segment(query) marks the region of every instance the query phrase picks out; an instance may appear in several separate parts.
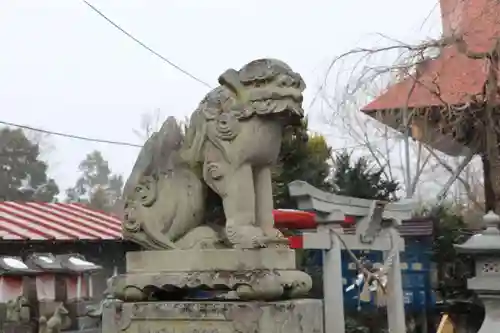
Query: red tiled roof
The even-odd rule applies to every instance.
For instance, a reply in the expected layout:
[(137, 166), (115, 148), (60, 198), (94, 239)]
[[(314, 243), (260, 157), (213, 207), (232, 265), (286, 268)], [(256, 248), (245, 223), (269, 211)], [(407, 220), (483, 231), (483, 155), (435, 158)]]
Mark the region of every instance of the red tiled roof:
[[(366, 106), (361, 109), (366, 112), (381, 110), (443, 105), (443, 101), (448, 104), (461, 104), (467, 102), (472, 95), (481, 94), (486, 78), (486, 62), (482, 60), (473, 60), (460, 53), (456, 47), (452, 45), (445, 48), (437, 59), (429, 60), (419, 68), (420, 76), (414, 85), (415, 78), (408, 78), (391, 86), (386, 92)], [(496, 0), (441, 0), (441, 6), (444, 36), (449, 36), (453, 33), (458, 36), (462, 36), (469, 50), (476, 52), (485, 52), (491, 50), (495, 43), (496, 39), (500, 37), (500, 2)], [(436, 97), (437, 92), (441, 98)]]
[(417, 80), (414, 78), (408, 78), (403, 81), (392, 86), (384, 93), (366, 106), (361, 109), (366, 112), (381, 110), (408, 108), (415, 108), (429, 106), (438, 106), (444, 104), (459, 105), (468, 102), (470, 97), (481, 93), (486, 79), (485, 66), (485, 60), (472, 60), (459, 53), (453, 45), (443, 51), (441, 55), (438, 59), (428, 61), (422, 70), (422, 74)]
[(23, 203), (11, 202), (0, 202), (0, 239), (13, 240), (91, 240), (122, 239), (121, 222), (118, 218), (89, 209), (79, 204), (51, 203), (25, 202)]

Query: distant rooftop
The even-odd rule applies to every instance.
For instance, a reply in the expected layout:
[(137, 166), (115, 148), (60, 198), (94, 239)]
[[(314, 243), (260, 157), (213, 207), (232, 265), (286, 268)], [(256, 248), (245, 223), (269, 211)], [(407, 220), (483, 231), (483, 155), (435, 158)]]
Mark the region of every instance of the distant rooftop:
[[(389, 87), (387, 91), (370, 103), (362, 108), (362, 111), (369, 114), (374, 111), (391, 110), (405, 108), (416, 108), (428, 106), (440, 106), (444, 103), (452, 105), (459, 105), (469, 102), (471, 96), (482, 94), (483, 87), (486, 80), (486, 61), (482, 59), (478, 60), (471, 59), (460, 53), (455, 45), (450, 45), (442, 50), (441, 54), (435, 59), (431, 59), (419, 66), (420, 77), (416, 80), (412, 76)], [(462, 36), (468, 48), (475, 52), (485, 52), (491, 50), (500, 35), (500, 0), (440, 0), (443, 31), (443, 37)]]
[(121, 221), (116, 217), (90, 209), (80, 204), (27, 202), (8, 202), (0, 202), (0, 239), (9, 240), (99, 240), (122, 239)]

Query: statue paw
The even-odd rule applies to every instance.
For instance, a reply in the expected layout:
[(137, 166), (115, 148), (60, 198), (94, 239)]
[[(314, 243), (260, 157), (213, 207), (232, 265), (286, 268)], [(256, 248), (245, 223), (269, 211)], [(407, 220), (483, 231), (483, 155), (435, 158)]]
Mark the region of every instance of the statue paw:
[(266, 247), (265, 241), (265, 237), (262, 229), (254, 226), (226, 226), (225, 231), (227, 240), (236, 248), (246, 249)]
[(228, 241), (236, 248), (244, 249), (272, 247), (288, 247), (288, 240), (279, 230), (272, 228), (268, 230), (264, 230), (258, 227), (252, 226), (226, 226), (226, 236)]
[(185, 235), (180, 239), (176, 241), (175, 246), (179, 249), (207, 249), (222, 248), (223, 241), (220, 236), (218, 232), (211, 227), (205, 225), (197, 227), (191, 230)]
[(274, 228), (269, 228), (271, 229), (266, 229), (264, 230), (264, 234), (266, 238), (265, 243), (266, 243), (266, 247), (279, 248), (289, 248), (289, 244), (288, 240), (279, 230)]
[(285, 238), (285, 237), (281, 231), (280, 230), (273, 228), (269, 228), (271, 229), (264, 229), (264, 235), (270, 238), (282, 239)]

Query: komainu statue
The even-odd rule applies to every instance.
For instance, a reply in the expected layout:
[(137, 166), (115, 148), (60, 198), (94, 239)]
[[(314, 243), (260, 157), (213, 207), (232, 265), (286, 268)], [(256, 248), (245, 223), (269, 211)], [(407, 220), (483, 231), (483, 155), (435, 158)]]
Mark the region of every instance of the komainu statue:
[[(150, 249), (235, 248), (255, 248), (277, 246), (284, 243), (284, 237), (273, 226), (273, 204), (271, 180), (271, 168), (277, 161), (284, 130), (299, 124), (303, 115), (302, 102), (305, 85), (303, 79), (286, 64), (275, 59), (261, 59), (249, 63), (239, 70), (229, 69), (219, 77), (219, 86), (207, 94), (191, 117), (189, 125), (185, 130), (181, 129), (174, 118), (167, 119), (160, 130), (149, 139), (141, 151), (124, 190), (124, 236)], [(217, 218), (218, 207), (223, 213), (223, 219)]]
[(24, 322), (29, 322), (30, 318), (29, 310), (30, 312), (29, 304), (28, 300), (23, 296), (19, 296), (14, 299), (10, 300), (6, 303), (6, 321), (11, 322), (22, 324), (20, 323)]
[(68, 315), (68, 311), (62, 303), (58, 306), (57, 306), (52, 316), (48, 318), (42, 315), (39, 320), (39, 333), (60, 333), (64, 322), (65, 317)]

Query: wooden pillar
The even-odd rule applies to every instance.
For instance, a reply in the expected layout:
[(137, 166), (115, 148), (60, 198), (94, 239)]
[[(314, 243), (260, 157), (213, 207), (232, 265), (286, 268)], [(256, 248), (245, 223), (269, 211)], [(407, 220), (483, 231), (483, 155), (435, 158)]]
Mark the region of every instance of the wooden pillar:
[[(392, 244), (392, 246), (396, 246), (396, 250), (388, 273), (388, 281), (387, 310), (389, 333), (393, 333), (406, 332), (404, 301), (401, 269), (399, 248), (398, 244)], [(398, 231), (394, 228), (390, 228), (389, 232), (391, 233), (393, 243), (394, 242), (398, 242), (400, 238)], [(391, 251), (386, 251), (386, 259), (390, 252)]]
[(335, 235), (329, 234), (331, 245), (330, 249), (323, 250), (323, 265), (324, 309), (325, 332), (339, 332), (343, 333), (345, 330), (345, 321), (343, 295), (342, 270), (341, 255), (341, 246), (340, 242)]
[(304, 233), (303, 238), (303, 249), (321, 249), (323, 254), (323, 271), (324, 327), (326, 332), (345, 333), (345, 328), (344, 303), (343, 298), (342, 270), (341, 259), (341, 246), (340, 242), (334, 234), (329, 229), (334, 227), (322, 226), (317, 233)]

